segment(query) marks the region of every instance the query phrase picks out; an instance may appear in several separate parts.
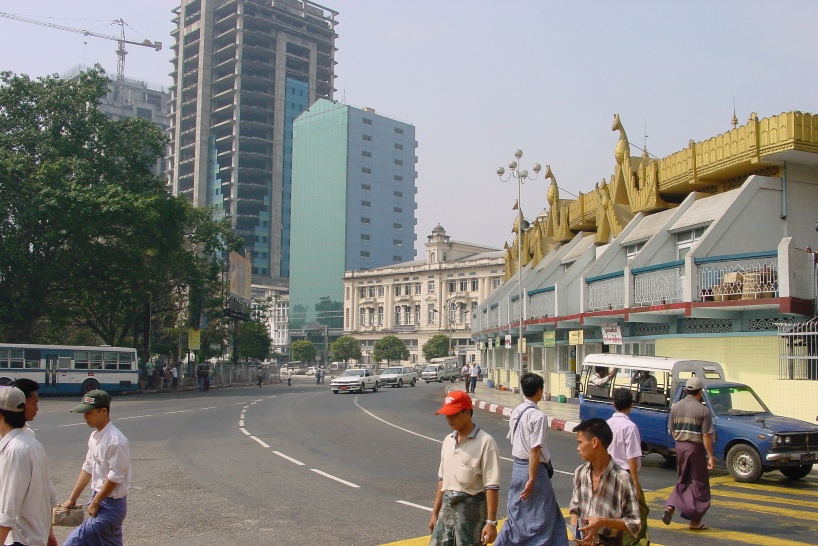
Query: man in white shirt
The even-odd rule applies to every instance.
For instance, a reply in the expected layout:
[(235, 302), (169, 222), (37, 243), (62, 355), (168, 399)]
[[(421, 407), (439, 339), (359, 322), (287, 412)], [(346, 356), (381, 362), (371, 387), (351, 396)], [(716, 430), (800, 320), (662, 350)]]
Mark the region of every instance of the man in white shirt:
[(24, 544), (28, 546), (47, 546), (51, 527), (51, 510), (56, 504), (56, 494), (49, 476), (45, 452), (39, 442), (32, 436), (22, 431), (25, 424), (25, 396), (22, 391), (14, 387), (1, 387), (0, 392), (0, 484), (0, 544)]
[(89, 438), (87, 455), (76, 483), (68, 500), (63, 503), (64, 507), (74, 506), (86, 487), (91, 483), (92, 495), (87, 511), (90, 518), (85, 519), (81, 525), (73, 530), (62, 546), (107, 545), (123, 546), (122, 525), (127, 512), (127, 495), (130, 485), (131, 473), (130, 456), (128, 439), (110, 421), (110, 396), (103, 390), (93, 390), (85, 395), (81, 404), (72, 409), (71, 412), (82, 413), (88, 426), (94, 429)]
[(613, 439), (608, 448), (608, 452), (618, 466), (630, 474), (637, 491), (641, 523), (638, 534), (634, 536), (627, 533), (623, 535), (623, 546), (632, 546), (650, 544), (647, 526), (647, 518), (649, 514), (649, 508), (639, 481), (639, 473), (642, 458), (641, 437), (638, 428), (629, 418), (633, 403), (633, 397), (630, 389), (622, 388), (614, 392), (613, 400), (616, 411), (607, 421), (613, 433)]

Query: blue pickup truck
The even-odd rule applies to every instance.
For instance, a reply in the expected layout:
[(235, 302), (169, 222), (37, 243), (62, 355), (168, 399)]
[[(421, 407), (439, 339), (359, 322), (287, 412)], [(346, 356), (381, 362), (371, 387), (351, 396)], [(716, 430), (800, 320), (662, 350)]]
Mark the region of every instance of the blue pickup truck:
[(725, 381), (723, 368), (716, 362), (661, 357), (609, 354), (591, 354), (584, 359), (580, 379), (580, 419), (597, 417), (607, 419), (614, 413), (612, 393), (619, 388), (631, 388), (635, 402), (630, 418), (640, 430), (643, 453), (659, 453), (669, 460), (675, 458), (675, 443), (668, 429), (669, 410), (672, 404), (684, 397), (684, 384), (693, 376), (701, 378), (705, 384), (703, 402), (711, 411), (715, 427), (714, 450), (716, 457), (738, 482), (754, 482), (765, 472), (777, 470), (792, 480), (808, 476), (818, 456), (818, 426), (804, 421), (774, 415), (748, 385)]

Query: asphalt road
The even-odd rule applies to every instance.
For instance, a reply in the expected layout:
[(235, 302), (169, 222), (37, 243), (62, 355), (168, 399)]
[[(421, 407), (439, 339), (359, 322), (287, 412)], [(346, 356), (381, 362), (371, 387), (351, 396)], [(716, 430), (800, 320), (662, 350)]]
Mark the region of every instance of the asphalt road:
[[(134, 476), (125, 531), (126, 545), (196, 545), (200, 546), (238, 544), (331, 545), (376, 545), (426, 535), (439, 461), (440, 441), (449, 431), (445, 418), (433, 414), (443, 401), (441, 386), (419, 384), (416, 388), (382, 389), (377, 393), (333, 395), (329, 389), (299, 376), (288, 389), (286, 384), (189, 392), (115, 397), (111, 418), (131, 440)], [(813, 544), (818, 516), (818, 482), (814, 475), (796, 485), (772, 474), (755, 490), (741, 489), (722, 473), (714, 473), (714, 501), (706, 522), (712, 529), (692, 536), (678, 520), (669, 528), (660, 525), (661, 504), (675, 479), (675, 469), (658, 456), (646, 457), (641, 477), (653, 510), (651, 520), (654, 544), (680, 544), (694, 540), (700, 544)], [(79, 471), (89, 432), (81, 417), (67, 412), (77, 401), (72, 398), (45, 398), (33, 427), (48, 452), (53, 478), (61, 499), (67, 497)], [(559, 504), (566, 508), (570, 499), (572, 470), (580, 463), (573, 434), (550, 431), (549, 444), (557, 472), (553, 481)], [(507, 485), (510, 474), (510, 449), (505, 439), (508, 423), (499, 415), (476, 410), (476, 422), (496, 438), (507, 461), (503, 464), (503, 483)], [(501, 494), (500, 514), (505, 514), (505, 489)], [(57, 529), (60, 540), (68, 531)]]

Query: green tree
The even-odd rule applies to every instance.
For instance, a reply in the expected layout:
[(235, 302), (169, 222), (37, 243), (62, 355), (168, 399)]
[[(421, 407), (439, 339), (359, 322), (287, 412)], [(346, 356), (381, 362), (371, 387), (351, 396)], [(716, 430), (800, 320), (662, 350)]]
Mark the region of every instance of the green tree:
[(422, 347), (422, 353), (426, 361), (430, 361), (434, 358), (444, 357), (449, 355), (450, 340), (449, 336), (442, 334), (436, 334), (429, 339)]
[(313, 362), (317, 354), (317, 349), (312, 342), (305, 340), (300, 340), (292, 343), (290, 350), (291, 357), (294, 361), (309, 362)]
[(242, 321), (239, 326), (239, 356), (245, 358), (253, 358), (261, 360), (265, 360), (269, 357), (271, 344), (271, 340), (268, 329), (262, 322), (252, 321)]
[(99, 97), (108, 92), (108, 81), (98, 65), (71, 82), (52, 76), (35, 80), (5, 72), (0, 75), (0, 228), (0, 339), (22, 342), (58, 338), (80, 325), (106, 344), (136, 346), (141, 335), (146, 354), (152, 319), (167, 315), (175, 327), (193, 303), (198, 314), (220, 291), (220, 253), (241, 246), (226, 220), (214, 221), (210, 210), (193, 208), (184, 198), (169, 195), (164, 181), (150, 172), (165, 147), (165, 139), (156, 125), (141, 119), (113, 121), (98, 109)]
[(362, 356), (360, 345), (360, 342), (351, 336), (342, 336), (332, 343), (330, 348), (334, 359), (344, 361), (345, 363), (351, 360), (355, 360), (360, 361)]
[(388, 335), (375, 342), (373, 350), (373, 356), (376, 361), (380, 361), (385, 360), (389, 363), (394, 360), (396, 361), (407, 360), (409, 359), (410, 354), (403, 341), (393, 335)]

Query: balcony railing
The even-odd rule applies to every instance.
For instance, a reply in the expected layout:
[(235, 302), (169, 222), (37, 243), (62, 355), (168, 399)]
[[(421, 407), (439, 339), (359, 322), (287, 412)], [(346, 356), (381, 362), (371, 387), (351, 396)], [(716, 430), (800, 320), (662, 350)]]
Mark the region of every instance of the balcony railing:
[(530, 301), (529, 318), (537, 318), (554, 317), (556, 312), (555, 297), (554, 287), (548, 287), (550, 288), (540, 289), (529, 292)]
[(634, 296), (634, 306), (644, 306), (659, 305), (682, 302), (684, 295), (684, 261), (674, 261), (633, 270)]
[(698, 283), (694, 295), (697, 301), (721, 301), (757, 299), (779, 297), (778, 255), (776, 251), (756, 254), (728, 256), (719, 256), (695, 259)]
[(618, 309), (624, 309), (625, 305), (624, 272), (617, 272), (611, 274), (590, 278), (586, 280), (589, 292), (588, 307), (587, 311), (594, 311)]

